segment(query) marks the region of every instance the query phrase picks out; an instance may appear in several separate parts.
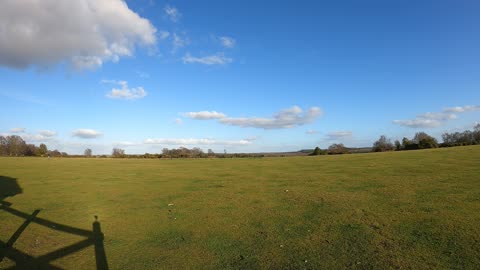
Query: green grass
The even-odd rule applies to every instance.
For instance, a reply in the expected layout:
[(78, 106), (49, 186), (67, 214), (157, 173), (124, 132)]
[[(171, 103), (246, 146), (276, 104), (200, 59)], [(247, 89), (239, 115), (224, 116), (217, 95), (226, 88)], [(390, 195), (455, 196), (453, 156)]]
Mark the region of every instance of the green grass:
[[(331, 156), (248, 159), (198, 159), (162, 160), (7, 158), (0, 158), (0, 176), (14, 178), (22, 189), (21, 193), (6, 198), (13, 208), (29, 214), (40, 208), (39, 218), (90, 231), (94, 215), (98, 215), (105, 238), (104, 242), (108, 263), (111, 269), (433, 269), (480, 269), (480, 145), (447, 149)], [(36, 257), (72, 244), (82, 238), (31, 223), (14, 244), (15, 248)], [(67, 269), (95, 269), (95, 258), (92, 246), (52, 262), (56, 266)], [(24, 220), (0, 209), (0, 240), (6, 243)], [(4, 259), (0, 268), (13, 264), (10, 260)]]

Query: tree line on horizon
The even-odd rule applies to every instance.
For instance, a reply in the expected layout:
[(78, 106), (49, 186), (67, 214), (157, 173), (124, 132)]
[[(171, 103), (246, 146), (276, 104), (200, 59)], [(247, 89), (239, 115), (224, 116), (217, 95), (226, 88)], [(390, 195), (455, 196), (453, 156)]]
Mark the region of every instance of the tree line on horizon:
[[(379, 139), (373, 143), (371, 151), (374, 152), (399, 151), (425, 149), (443, 147), (447, 147), (471, 145), (476, 145), (480, 144), (480, 123), (474, 126), (473, 131), (469, 130), (466, 130), (462, 132), (456, 132), (450, 133), (446, 132), (442, 134), (443, 143), (439, 143), (436, 138), (424, 132), (417, 132), (412, 139), (405, 137), (401, 141), (395, 140), (393, 144), (391, 140), (384, 135), (381, 135)], [(350, 150), (342, 144), (333, 144), (326, 149), (324, 151), (317, 146), (310, 155), (323, 155), (346, 154), (350, 153)]]
[(47, 146), (43, 142), (38, 146), (31, 144), (27, 144), (23, 139), (23, 138), (17, 135), (13, 135), (9, 136), (0, 136), (0, 156), (35, 156), (44, 157), (48, 156), (55, 157), (64, 157), (69, 155), (67, 153), (56, 150), (48, 150)]
[[(371, 152), (399, 151), (423, 149), (443, 147), (448, 147), (480, 144), (480, 124), (476, 124), (473, 130), (466, 130), (462, 132), (444, 133), (442, 135), (443, 142), (439, 143), (437, 139), (424, 132), (417, 132), (412, 139), (405, 137), (400, 141), (396, 139), (392, 144), (392, 140), (383, 135), (376, 141), (372, 145)], [(124, 149), (118, 148), (113, 148), (111, 155), (98, 155), (95, 157), (132, 158), (230, 158), (255, 157), (264, 157), (264, 154), (254, 153), (239, 153), (227, 154), (226, 152), (221, 154), (215, 153), (209, 148), (206, 154), (202, 149), (195, 147), (191, 149), (185, 147), (181, 147), (176, 149), (163, 148), (162, 153), (154, 154), (147, 153), (136, 155), (126, 154)], [(0, 156), (30, 156), (47, 157), (93, 157), (93, 152), (90, 148), (86, 148), (83, 155), (69, 155), (65, 152), (61, 152), (57, 150), (49, 150), (43, 142), (38, 146), (26, 143), (23, 138), (17, 135), (0, 136)], [(348, 148), (341, 143), (334, 143), (326, 149), (315, 148), (309, 155), (329, 155), (348, 154), (354, 152), (352, 148)]]

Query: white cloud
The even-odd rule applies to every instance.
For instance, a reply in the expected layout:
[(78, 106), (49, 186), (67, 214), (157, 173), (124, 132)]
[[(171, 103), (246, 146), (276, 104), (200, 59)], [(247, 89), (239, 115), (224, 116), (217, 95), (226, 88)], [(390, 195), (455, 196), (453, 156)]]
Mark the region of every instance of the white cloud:
[(137, 99), (144, 98), (147, 94), (143, 87), (129, 88), (128, 86), (128, 82), (126, 81), (113, 81), (103, 80), (102, 83), (111, 83), (120, 85), (120, 89), (116, 88), (113, 88), (106, 96), (106, 97), (114, 99), (123, 99), (132, 100)]
[(197, 112), (189, 112), (182, 114), (186, 117), (197, 120), (204, 120), (219, 119), (224, 118), (227, 116), (224, 114), (219, 112), (213, 111), (201, 111)]
[(20, 69), (35, 66), (40, 68), (47, 67), (60, 63), (68, 63), (77, 70), (97, 68), (107, 61), (117, 62), (121, 57), (133, 55), (136, 45), (143, 45), (150, 46), (156, 43), (155, 28), (149, 21), (131, 10), (123, 0), (111, 0), (107, 1), (87, 0), (64, 1), (52, 0), (24, 0), (20, 1), (8, 0), (2, 2), (0, 10), (0, 65)]
[(480, 111), (480, 105), (468, 105), (464, 106), (460, 106), (452, 107), (444, 109), (444, 112), (459, 113), (467, 112), (472, 111)]
[(414, 119), (404, 120), (394, 120), (392, 123), (412, 128), (433, 128), (438, 127), (450, 120), (456, 119), (458, 118), (457, 114), (462, 113), (476, 111), (480, 111), (480, 105), (473, 106), (475, 105), (469, 105), (465, 106), (461, 106), (446, 108), (441, 112), (428, 112), (423, 114), (417, 115)]
[(303, 113), (303, 110), (297, 106), (287, 109), (281, 111), (277, 113), (271, 118), (261, 118), (257, 117), (243, 118), (236, 118), (226, 117), (219, 120), (220, 123), (230, 125), (244, 127), (249, 127), (267, 129), (274, 129), (291, 128), (299, 126), (313, 122), (316, 118), (320, 117), (323, 113), (320, 108), (316, 107), (310, 108), (307, 112)]
[(72, 136), (81, 138), (86, 139), (98, 138), (98, 137), (102, 136), (102, 133), (98, 131), (91, 129), (77, 129), (72, 132)]
[(306, 133), (307, 134), (311, 135), (320, 133), (316, 130), (307, 130)]
[(168, 5), (164, 7), (164, 11), (166, 16), (173, 22), (178, 22), (180, 19), (182, 15), (178, 10), (177, 8)]
[(188, 139), (174, 138), (159, 138), (155, 139), (153, 138), (149, 138), (144, 141), (145, 144), (149, 144), (172, 145), (178, 145), (182, 146), (193, 145), (222, 145), (239, 146), (248, 145), (252, 143), (251, 141), (245, 139), (241, 140), (233, 141), (225, 140), (207, 139), (209, 138), (202, 139), (186, 138)]
[(52, 137), (56, 135), (57, 133), (54, 131), (46, 130), (42, 130), (38, 132), (40, 133), (39, 134), (45, 137)]
[(17, 128), (13, 128), (9, 131), (11, 132), (14, 133), (24, 133), (26, 130), (26, 128), (15, 127)]
[(220, 53), (216, 55), (213, 55), (201, 57), (197, 57), (191, 56), (188, 52), (182, 59), (185, 64), (197, 63), (207, 65), (224, 65), (232, 62), (234, 60), (231, 58), (225, 57), (223, 53)]
[(224, 37), (219, 37), (219, 39), (223, 47), (228, 48), (234, 48), (236, 44), (236, 40), (230, 37), (222, 36)]
[(327, 134), (327, 136), (329, 140), (336, 140), (352, 136), (352, 132), (350, 131), (334, 131), (336, 132), (331, 132)]

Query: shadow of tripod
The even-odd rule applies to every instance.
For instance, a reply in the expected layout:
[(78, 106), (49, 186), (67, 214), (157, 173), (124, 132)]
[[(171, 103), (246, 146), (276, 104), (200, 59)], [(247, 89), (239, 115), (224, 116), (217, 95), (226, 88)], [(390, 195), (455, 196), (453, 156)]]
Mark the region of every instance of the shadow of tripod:
[[(77, 228), (61, 224), (37, 217), (41, 210), (36, 210), (31, 214), (22, 212), (11, 207), (11, 203), (3, 201), (4, 197), (11, 196), (18, 194), (22, 191), (18, 186), (15, 179), (7, 177), (0, 176), (0, 187), (9, 187), (1, 190), (7, 191), (7, 195), (3, 194), (0, 198), (0, 209), (6, 212), (25, 220), (21, 226), (16, 230), (7, 242), (0, 241), (0, 263), (5, 257), (15, 262), (15, 266), (10, 267), (6, 269), (62, 269), (51, 264), (51, 262), (58, 259), (69, 255), (84, 249), (90, 246), (94, 246), (96, 265), (96, 270), (107, 270), (109, 269), (104, 246), (104, 236), (101, 230), (101, 225), (96, 215), (95, 220), (92, 224), (92, 231)], [(59, 249), (44, 255), (38, 257), (34, 257), (13, 247), (14, 244), (31, 222), (48, 228), (54, 230), (85, 237), (85, 239), (71, 245)], [(12, 191), (16, 191), (14, 195)]]

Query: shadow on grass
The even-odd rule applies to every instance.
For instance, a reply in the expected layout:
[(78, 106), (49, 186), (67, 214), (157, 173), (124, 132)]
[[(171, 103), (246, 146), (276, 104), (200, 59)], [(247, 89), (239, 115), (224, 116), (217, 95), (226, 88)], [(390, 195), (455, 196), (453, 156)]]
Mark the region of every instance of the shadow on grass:
[(22, 190), (18, 184), (16, 179), (14, 178), (3, 176), (0, 175), (0, 201), (3, 201), (5, 198), (17, 195), (22, 193)]
[[(15, 266), (5, 269), (62, 269), (51, 264), (51, 262), (60, 258), (67, 256), (84, 249), (90, 246), (94, 246), (96, 265), (97, 270), (105, 270), (109, 269), (103, 241), (104, 236), (101, 230), (101, 226), (96, 215), (95, 220), (92, 224), (92, 231), (82, 229), (73, 227), (37, 217), (41, 210), (36, 210), (30, 214), (17, 210), (11, 207), (11, 203), (4, 201), (5, 198), (21, 194), (22, 190), (18, 184), (16, 179), (4, 176), (0, 176), (0, 210), (1, 210), (25, 220), (23, 224), (15, 231), (7, 242), (0, 241), (0, 264), (5, 257), (15, 262)], [(14, 244), (30, 223), (35, 223), (50, 229), (76, 235), (85, 237), (85, 239), (71, 245), (56, 250), (47, 254), (38, 257), (34, 257), (13, 247)]]

